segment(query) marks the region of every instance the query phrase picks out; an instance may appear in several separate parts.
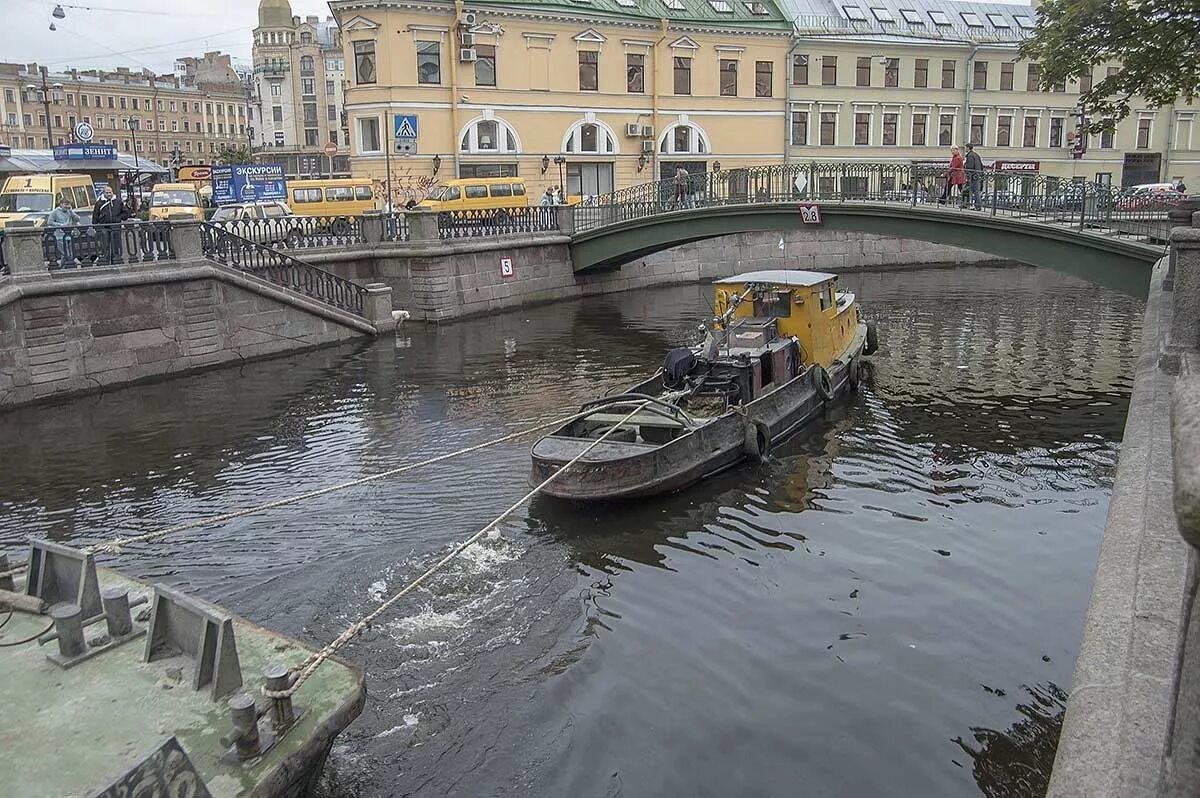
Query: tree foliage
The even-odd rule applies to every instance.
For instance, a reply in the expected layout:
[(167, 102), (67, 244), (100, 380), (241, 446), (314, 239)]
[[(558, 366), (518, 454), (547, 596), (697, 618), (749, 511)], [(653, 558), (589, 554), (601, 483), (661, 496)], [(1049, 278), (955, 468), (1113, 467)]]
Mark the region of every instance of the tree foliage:
[(217, 154), (216, 163), (223, 165), (229, 165), (248, 164), (252, 162), (251, 157), (251, 153), (247, 147), (234, 147), (226, 145), (222, 145)]
[(1078, 76), (1082, 70), (1099, 65), (1120, 65), (1116, 73), (1098, 81), (1079, 101), (1095, 133), (1129, 116), (1133, 98), (1140, 97), (1151, 107), (1162, 107), (1180, 99), (1191, 102), (1200, 90), (1200, 0), (1048, 0), (1040, 6), (1037, 28), (1021, 49), (1021, 56), (1041, 63), (1040, 83), (1044, 90)]

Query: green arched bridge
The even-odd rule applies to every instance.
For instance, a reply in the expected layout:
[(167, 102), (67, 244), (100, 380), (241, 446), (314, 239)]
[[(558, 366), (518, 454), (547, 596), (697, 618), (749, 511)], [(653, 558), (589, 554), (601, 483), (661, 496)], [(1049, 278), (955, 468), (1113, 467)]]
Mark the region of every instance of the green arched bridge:
[(820, 228), (910, 238), (972, 249), (1007, 259), (1066, 271), (1127, 292), (1144, 293), (1149, 279), (1149, 266), (1163, 256), (1171, 224), (1166, 199), (1126, 195), (1105, 185), (1087, 183), (1058, 184), (1043, 177), (1016, 176), (986, 171), (975, 181), (980, 195), (977, 211), (973, 199), (962, 209), (956, 196), (941, 202), (944, 179), (938, 171), (907, 165), (822, 163), (767, 167), (698, 174), (639, 186), (587, 200), (574, 208), (571, 247), (576, 272), (619, 267), (649, 254), (683, 244), (736, 233)]

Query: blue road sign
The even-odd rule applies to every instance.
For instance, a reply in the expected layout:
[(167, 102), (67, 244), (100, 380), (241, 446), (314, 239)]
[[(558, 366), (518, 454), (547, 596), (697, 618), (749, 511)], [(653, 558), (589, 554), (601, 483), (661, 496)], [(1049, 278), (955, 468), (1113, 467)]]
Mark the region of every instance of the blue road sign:
[(287, 190), (283, 166), (279, 164), (270, 165), (249, 165), (213, 166), (211, 175), (214, 203), (218, 205), (269, 200), (287, 200)]
[(419, 127), (418, 115), (400, 115), (398, 114), (394, 116), (394, 138), (398, 140), (406, 139), (415, 141), (418, 137)]

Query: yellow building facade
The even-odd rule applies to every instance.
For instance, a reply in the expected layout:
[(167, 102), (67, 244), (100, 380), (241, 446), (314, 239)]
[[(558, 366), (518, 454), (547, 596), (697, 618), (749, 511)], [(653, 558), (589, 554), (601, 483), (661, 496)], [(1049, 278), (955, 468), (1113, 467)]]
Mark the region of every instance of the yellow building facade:
[(431, 184), (454, 177), (521, 176), (534, 200), (547, 187), (563, 185), (568, 195), (592, 195), (673, 176), (679, 168), (701, 171), (797, 161), (948, 162), (950, 146), (974, 142), (987, 165), (1018, 175), (1107, 181), (1115, 186), (1180, 179), (1200, 187), (1200, 140), (1193, 106), (1139, 107), (1110, 134), (1089, 137), (1082, 157), (1075, 157), (1076, 103), (1089, 82), (1105, 78), (1106, 66), (1049, 92), (1037, 89), (1037, 65), (1017, 60), (1017, 47), (1034, 25), (1035, 9), (1012, 4), (893, 0), (838, 4), (825, 0), (529, 0), (515, 3), (387, 0), (332, 0), (330, 6), (341, 29), (346, 67), (346, 108), (353, 173), (392, 183), (397, 202), (421, 197)]

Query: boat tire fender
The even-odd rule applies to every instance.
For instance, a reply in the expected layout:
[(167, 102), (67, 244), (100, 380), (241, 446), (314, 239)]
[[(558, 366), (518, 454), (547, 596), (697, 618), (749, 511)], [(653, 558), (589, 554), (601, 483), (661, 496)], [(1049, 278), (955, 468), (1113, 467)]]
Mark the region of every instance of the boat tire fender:
[(861, 372), (862, 364), (859, 356), (854, 356), (849, 361), (847, 367), (847, 374), (849, 387), (853, 391), (857, 391), (861, 381)]
[(832, 382), (827, 371), (821, 365), (813, 365), (813, 382), (816, 390), (824, 402), (828, 402), (832, 401), (834, 397)]
[(756, 420), (747, 420), (745, 435), (744, 449), (747, 457), (758, 462), (764, 462), (769, 458), (771, 446), (771, 438), (769, 429), (764, 422)]
[(871, 355), (878, 351), (878, 333), (876, 324), (868, 321), (867, 326), (866, 343), (862, 353), (866, 355)]

